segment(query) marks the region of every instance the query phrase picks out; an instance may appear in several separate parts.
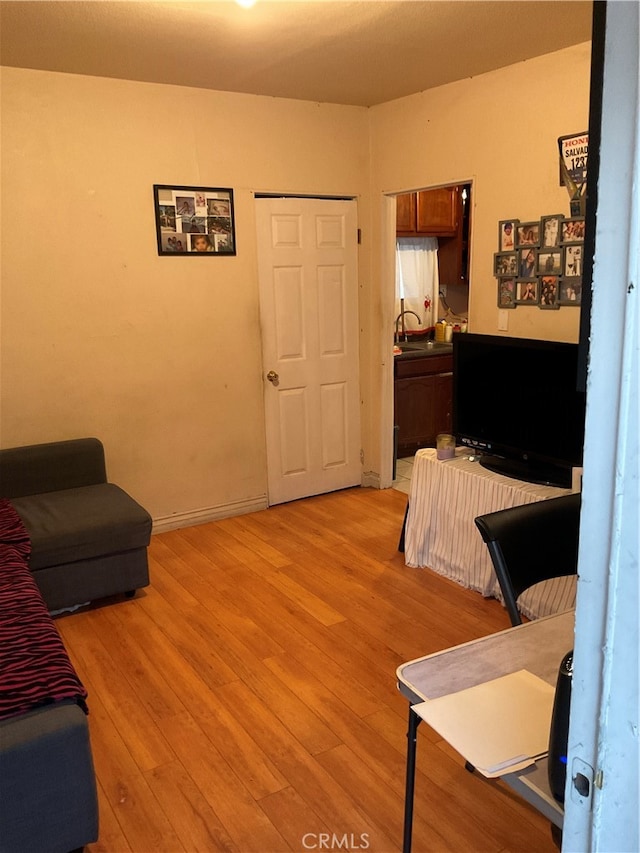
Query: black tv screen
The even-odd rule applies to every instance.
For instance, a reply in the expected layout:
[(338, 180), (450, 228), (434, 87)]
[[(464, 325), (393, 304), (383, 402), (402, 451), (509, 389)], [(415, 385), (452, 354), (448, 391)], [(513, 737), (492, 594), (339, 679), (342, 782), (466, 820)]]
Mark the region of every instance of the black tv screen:
[(578, 369), (578, 344), (465, 333), (456, 333), (453, 337), (453, 430), (458, 441), (479, 455), (481, 464), (490, 469), (518, 479), (569, 488), (571, 484), (572, 468), (581, 466), (584, 434), (585, 394), (577, 389)]

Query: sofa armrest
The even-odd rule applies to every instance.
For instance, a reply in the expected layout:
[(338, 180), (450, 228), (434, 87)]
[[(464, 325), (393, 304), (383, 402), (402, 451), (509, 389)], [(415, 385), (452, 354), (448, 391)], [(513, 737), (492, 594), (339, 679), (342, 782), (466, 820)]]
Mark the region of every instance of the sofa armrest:
[(3, 497), (14, 498), (98, 484), (106, 482), (106, 469), (103, 445), (97, 438), (83, 438), (79, 439), (19, 447), (0, 450), (0, 488)]
[(76, 704), (61, 702), (0, 722), (0, 848), (4, 851), (62, 851), (77, 850), (98, 840), (99, 819), (96, 780), (86, 715)]

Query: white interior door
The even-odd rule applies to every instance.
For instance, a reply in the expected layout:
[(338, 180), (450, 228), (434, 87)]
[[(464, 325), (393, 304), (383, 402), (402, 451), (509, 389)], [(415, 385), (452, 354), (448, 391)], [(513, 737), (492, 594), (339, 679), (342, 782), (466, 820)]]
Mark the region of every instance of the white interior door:
[(269, 498), (270, 505), (361, 484), (358, 343), (357, 228), (356, 202), (301, 198), (256, 199), (256, 208)]

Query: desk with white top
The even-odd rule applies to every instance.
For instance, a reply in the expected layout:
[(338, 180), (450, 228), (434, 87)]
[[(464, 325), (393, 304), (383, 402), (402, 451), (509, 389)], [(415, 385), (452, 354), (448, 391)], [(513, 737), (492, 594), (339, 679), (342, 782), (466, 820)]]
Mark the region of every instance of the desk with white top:
[(404, 537), (405, 564), (411, 567), (426, 567), (486, 596), (494, 595), (498, 588), (488, 551), (474, 523), (474, 519), (478, 516), (506, 508), (569, 494), (572, 490), (528, 483), (494, 473), (482, 467), (478, 461), (469, 461), (469, 451), (458, 447), (455, 458), (438, 461), (435, 449), (429, 448), (417, 452), (413, 467)]
[[(417, 736), (417, 728), (421, 718), (413, 709), (414, 705), (463, 690), (522, 669), (529, 671), (555, 687), (559, 668), (563, 657), (574, 646), (574, 610), (516, 626), (492, 635), (402, 664), (396, 671), (398, 689), (409, 701), (409, 711), (403, 852), (409, 853), (411, 845)], [(547, 775), (546, 758), (523, 770), (501, 776), (502, 780), (558, 827), (562, 826), (563, 810), (551, 795)]]

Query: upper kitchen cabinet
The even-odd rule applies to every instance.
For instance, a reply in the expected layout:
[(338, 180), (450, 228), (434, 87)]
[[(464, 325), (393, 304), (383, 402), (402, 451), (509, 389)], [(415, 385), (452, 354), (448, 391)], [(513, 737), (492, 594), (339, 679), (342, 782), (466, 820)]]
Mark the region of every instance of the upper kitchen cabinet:
[(457, 215), (459, 226), (455, 234), (449, 237), (438, 239), (438, 264), (440, 285), (469, 285), (469, 252), (471, 205), (471, 184), (456, 187), (459, 191), (457, 197), (458, 211)]
[(396, 196), (396, 226), (397, 236), (416, 236), (416, 201), (417, 193), (409, 193)]
[(396, 231), (398, 237), (413, 237), (417, 236), (440, 237), (450, 237), (456, 235), (459, 229), (459, 187), (455, 186), (422, 191), (415, 193), (403, 194), (396, 197), (397, 222)]

